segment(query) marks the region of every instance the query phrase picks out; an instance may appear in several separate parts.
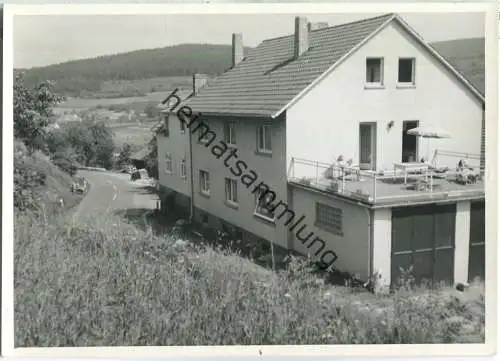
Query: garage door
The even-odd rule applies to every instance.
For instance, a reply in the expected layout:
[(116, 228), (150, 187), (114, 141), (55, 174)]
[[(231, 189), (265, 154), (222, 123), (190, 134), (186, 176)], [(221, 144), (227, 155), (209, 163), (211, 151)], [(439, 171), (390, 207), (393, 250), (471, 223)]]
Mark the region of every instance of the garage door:
[(471, 202), (470, 219), (470, 237), (469, 260), (469, 275), (468, 273), (469, 282), (473, 280), (477, 277), (484, 280), (485, 274), (485, 201), (479, 201), (477, 202)]
[(432, 283), (441, 282), (453, 283), (454, 274), (455, 221), (456, 211), (456, 204), (447, 204), (445, 205), (432, 205), (398, 208), (392, 209), (392, 243), (391, 274), (392, 284), (396, 285), (403, 274), (401, 270), (407, 270), (413, 265), (413, 269), (410, 273), (418, 285), (424, 281)]

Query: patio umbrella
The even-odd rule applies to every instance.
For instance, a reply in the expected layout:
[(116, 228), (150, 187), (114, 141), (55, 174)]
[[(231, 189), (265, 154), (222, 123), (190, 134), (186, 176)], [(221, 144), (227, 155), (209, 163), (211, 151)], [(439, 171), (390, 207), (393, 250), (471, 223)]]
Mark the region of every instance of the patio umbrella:
[(439, 128), (434, 126), (429, 125), (427, 126), (421, 126), (408, 130), (407, 134), (418, 136), (422, 138), (428, 138), (428, 162), (430, 159), (430, 139), (432, 138), (436, 139), (451, 138), (450, 134), (443, 130)]

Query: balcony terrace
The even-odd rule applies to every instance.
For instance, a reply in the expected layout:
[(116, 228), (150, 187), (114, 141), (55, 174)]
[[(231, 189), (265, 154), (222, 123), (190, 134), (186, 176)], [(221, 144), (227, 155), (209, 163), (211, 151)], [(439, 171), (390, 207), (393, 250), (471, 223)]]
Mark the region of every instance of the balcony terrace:
[[(479, 166), (479, 156), (470, 154), (440, 151), (436, 151), (434, 158), (430, 164), (422, 163), (405, 163), (395, 165), (394, 169), (380, 172), (360, 170), (359, 167), (325, 163), (296, 158), (292, 158), (288, 170), (288, 182), (310, 187), (375, 206), (393, 204), (402, 204), (438, 201), (447, 199), (453, 200), (480, 198), (485, 196), (485, 187), (483, 177), (484, 172)], [(436, 168), (440, 157), (452, 157), (467, 161), (467, 166), (461, 170), (456, 169)]]

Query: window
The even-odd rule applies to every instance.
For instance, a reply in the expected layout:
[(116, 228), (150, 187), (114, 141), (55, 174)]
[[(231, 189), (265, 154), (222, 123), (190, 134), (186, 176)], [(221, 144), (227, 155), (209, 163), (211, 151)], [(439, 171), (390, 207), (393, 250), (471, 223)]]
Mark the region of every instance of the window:
[(235, 122), (229, 122), (225, 124), (224, 129), (224, 140), (226, 144), (230, 145), (234, 145), (236, 144), (235, 133)]
[(343, 235), (342, 226), (342, 210), (339, 208), (328, 206), (320, 203), (316, 203), (316, 225), (325, 229), (335, 234), (339, 235)]
[(200, 191), (202, 194), (209, 195), (210, 193), (209, 174), (207, 171), (200, 170)]
[(269, 125), (263, 125), (258, 128), (257, 135), (257, 147), (259, 152), (264, 153), (271, 153), (272, 151), (271, 140), (271, 126)]
[(165, 172), (168, 173), (172, 173), (172, 158), (170, 153), (167, 153), (165, 157)]
[(203, 212), (201, 214), (201, 222), (206, 225), (208, 224), (208, 214), (207, 214)]
[(414, 84), (415, 82), (415, 59), (413, 58), (400, 58), (399, 60), (398, 79), (398, 83), (409, 84)]
[(186, 163), (185, 159), (183, 159), (181, 160), (180, 169), (180, 174), (182, 178), (186, 178)]
[(366, 58), (366, 84), (374, 84), (383, 85), (383, 58)]
[(225, 182), (226, 201), (230, 203), (237, 204), (238, 200), (237, 193), (237, 181), (226, 177)]
[(162, 118), (163, 118), (163, 123), (161, 128), (164, 136), (167, 137), (169, 136), (169, 114), (167, 113), (168, 114), (164, 114)]
[(275, 216), (274, 212), (269, 209), (275, 207), (272, 207), (272, 203), (273, 199), (272, 198), (271, 193), (261, 190), (259, 190), (256, 195), (256, 206), (255, 213), (258, 215), (268, 219), (274, 221), (275, 217)]

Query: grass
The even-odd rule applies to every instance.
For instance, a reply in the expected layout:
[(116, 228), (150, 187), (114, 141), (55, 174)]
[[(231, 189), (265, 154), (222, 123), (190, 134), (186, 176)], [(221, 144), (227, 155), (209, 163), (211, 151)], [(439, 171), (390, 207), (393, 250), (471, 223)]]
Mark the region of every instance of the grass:
[(114, 135), (115, 148), (119, 150), (126, 143), (138, 148), (142, 148), (148, 145), (153, 136), (153, 132), (151, 130), (154, 124), (149, 124), (139, 125), (135, 125), (121, 126), (117, 126), (112, 128)]
[(86, 223), (65, 215), (51, 222), (25, 214), (16, 216), (15, 249), (15, 347), (70, 346), (212, 345), (287, 344), (437, 343), (484, 342), (484, 287), (477, 284), (462, 293), (447, 289), (431, 291), (402, 289), (392, 295), (376, 295), (343, 287), (327, 285), (307, 270), (301, 262), (295, 260), (287, 270), (275, 272), (259, 267), (250, 261), (228, 251), (179, 242), (176, 232), (166, 236), (157, 236), (150, 230), (142, 230), (117, 216), (99, 217)]
[(27, 153), (26, 149), (22, 143), (15, 141), (15, 168), (23, 174), (39, 173), (44, 175), (43, 185), (36, 185), (28, 183), (24, 184), (24, 188), (29, 188), (37, 202), (37, 207), (45, 210), (45, 213), (54, 213), (54, 211), (61, 211), (57, 201), (62, 198), (64, 203), (64, 208), (69, 209), (75, 206), (82, 199), (83, 195), (75, 194), (71, 192), (71, 187), (73, 180), (71, 176), (53, 164), (48, 156), (37, 151), (30, 155)]

